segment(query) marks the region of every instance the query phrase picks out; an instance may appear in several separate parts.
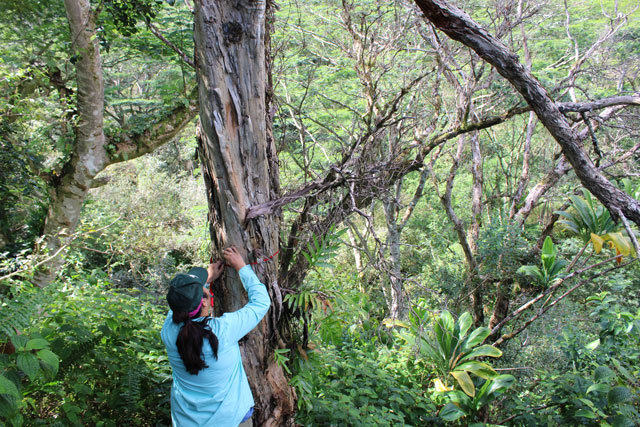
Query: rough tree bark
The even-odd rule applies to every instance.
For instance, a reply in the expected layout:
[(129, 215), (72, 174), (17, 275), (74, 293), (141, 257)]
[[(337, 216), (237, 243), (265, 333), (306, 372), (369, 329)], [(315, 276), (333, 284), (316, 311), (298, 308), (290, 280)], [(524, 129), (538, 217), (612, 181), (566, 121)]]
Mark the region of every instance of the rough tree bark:
[(82, 206), (97, 174), (109, 165), (146, 154), (177, 136), (191, 121), (197, 115), (197, 106), (195, 98), (187, 105), (180, 105), (141, 132), (132, 134), (124, 134), (116, 144), (116, 152), (110, 156), (105, 147), (111, 142), (104, 134), (104, 87), (102, 63), (95, 23), (96, 19), (95, 12), (91, 7), (89, 0), (65, 0), (65, 7), (70, 29), (73, 53), (80, 59), (75, 63), (77, 86), (77, 121), (73, 151), (61, 174), (53, 183), (50, 194), (51, 199), (43, 230), (43, 241), (39, 251), (47, 250), (49, 255), (58, 254), (36, 270), (32, 282), (43, 288), (50, 283), (64, 262), (63, 256), (66, 247), (71, 240), (79, 219)]
[[(248, 220), (244, 214), (249, 206), (261, 204), (275, 198), (279, 192), (277, 159), (272, 136), (268, 105), (270, 94), (267, 51), (268, 41), (268, 29), (266, 25), (269, 10), (266, 1), (232, 0), (201, 0), (195, 2), (195, 26), (194, 31), (201, 125), (199, 145), (208, 195), (211, 235), (215, 252), (219, 255), (223, 248), (233, 245), (245, 251), (244, 256), (251, 261), (260, 259), (278, 252), (279, 216), (271, 215)], [(272, 300), (272, 308), (266, 317), (248, 337), (241, 348), (245, 367), (256, 403), (253, 424), (261, 426), (292, 425), (295, 406), (295, 393), (289, 385), (283, 369), (274, 361), (272, 349), (277, 345), (282, 345), (278, 330), (282, 312), (282, 303), (275, 262), (262, 262), (253, 267), (268, 289)], [(217, 314), (238, 309), (247, 301), (243, 288), (235, 273), (231, 272), (215, 289)]]
[(576, 133), (571, 127), (564, 116), (543, 87), (520, 62), (517, 56), (511, 52), (497, 39), (483, 29), (462, 11), (442, 0), (415, 0), (427, 19), (451, 38), (468, 46), (486, 61), (495, 67), (498, 72), (510, 82), (532, 108), (541, 122), (562, 148), (563, 153), (583, 185), (607, 207), (613, 218), (619, 218), (621, 213), (640, 226), (640, 203), (619, 189), (605, 178), (598, 170), (583, 148)]

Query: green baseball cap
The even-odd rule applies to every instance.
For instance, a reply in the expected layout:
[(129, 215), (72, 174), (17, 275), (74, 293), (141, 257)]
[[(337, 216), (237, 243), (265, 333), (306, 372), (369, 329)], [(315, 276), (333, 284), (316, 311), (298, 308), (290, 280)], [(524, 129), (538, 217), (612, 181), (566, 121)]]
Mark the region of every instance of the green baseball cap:
[(175, 276), (170, 282), (167, 297), (168, 304), (173, 311), (190, 312), (196, 309), (202, 300), (203, 292), (202, 288), (206, 283), (208, 275), (207, 270), (201, 267), (194, 267), (185, 274), (181, 273)]

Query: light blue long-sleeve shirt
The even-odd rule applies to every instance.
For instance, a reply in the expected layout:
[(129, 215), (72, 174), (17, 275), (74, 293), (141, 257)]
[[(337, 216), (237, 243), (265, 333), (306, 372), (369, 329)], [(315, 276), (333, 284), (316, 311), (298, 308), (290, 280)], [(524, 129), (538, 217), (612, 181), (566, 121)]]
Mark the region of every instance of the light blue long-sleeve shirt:
[(177, 337), (182, 325), (173, 322), (171, 309), (161, 330), (161, 337), (167, 349), (168, 357), (173, 373), (173, 384), (171, 392), (171, 411), (173, 426), (185, 427), (196, 426), (236, 427), (254, 404), (253, 398), (242, 362), (238, 341), (254, 328), (264, 316), (270, 307), (270, 299), (266, 289), (248, 264), (238, 271), (240, 278), (248, 294), (249, 302), (241, 309), (235, 312), (225, 314), (218, 318), (211, 318), (208, 323), (218, 339), (218, 359), (214, 359), (210, 343), (205, 339), (203, 345), (203, 353), (207, 367), (194, 376), (188, 373), (180, 356), (176, 344)]

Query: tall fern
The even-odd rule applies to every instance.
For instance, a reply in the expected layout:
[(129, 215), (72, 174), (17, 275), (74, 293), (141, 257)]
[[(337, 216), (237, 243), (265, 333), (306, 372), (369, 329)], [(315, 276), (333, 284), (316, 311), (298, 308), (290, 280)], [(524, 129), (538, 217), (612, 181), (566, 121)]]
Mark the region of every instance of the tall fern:
[(8, 299), (0, 300), (0, 342), (6, 337), (10, 337), (16, 334), (16, 331), (20, 331), (26, 328), (30, 324), (32, 319), (38, 311), (39, 304), (42, 300), (36, 292), (24, 290), (12, 299)]
[(141, 380), (143, 375), (141, 366), (136, 363), (130, 363), (121, 381), (121, 394), (126, 405), (129, 410), (134, 411), (136, 408), (137, 404), (141, 397)]

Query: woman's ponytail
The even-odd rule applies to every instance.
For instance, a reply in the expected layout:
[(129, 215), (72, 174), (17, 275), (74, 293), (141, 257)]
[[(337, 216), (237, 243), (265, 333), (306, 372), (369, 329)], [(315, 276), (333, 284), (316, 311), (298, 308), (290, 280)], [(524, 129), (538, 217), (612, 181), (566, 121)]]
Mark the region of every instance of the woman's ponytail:
[(218, 343), (217, 338), (208, 325), (208, 318), (204, 318), (203, 320), (196, 322), (192, 320), (187, 312), (179, 312), (173, 311), (173, 323), (184, 323), (178, 335), (176, 343), (181, 358), (188, 372), (193, 375), (197, 375), (200, 370), (208, 367), (205, 363), (202, 348), (205, 336), (207, 338), (211, 346), (215, 360), (217, 359)]

